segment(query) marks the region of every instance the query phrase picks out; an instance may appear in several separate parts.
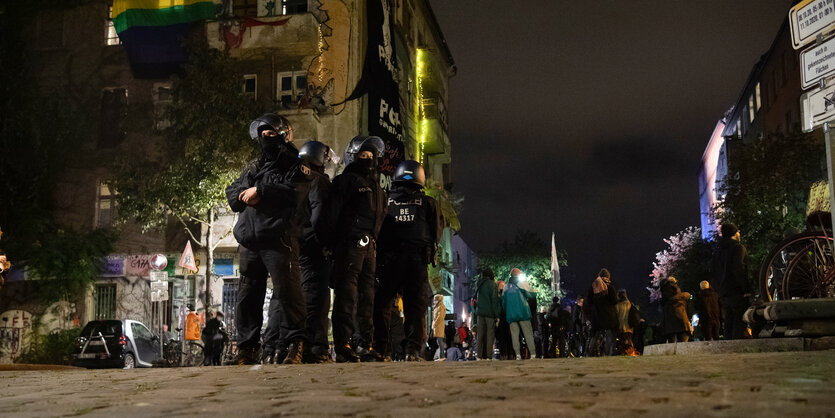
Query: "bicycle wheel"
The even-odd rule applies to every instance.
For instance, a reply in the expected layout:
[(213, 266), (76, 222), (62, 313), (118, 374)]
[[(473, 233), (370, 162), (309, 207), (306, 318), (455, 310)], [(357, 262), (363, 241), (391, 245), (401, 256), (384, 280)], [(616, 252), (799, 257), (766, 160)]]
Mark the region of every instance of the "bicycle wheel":
[(181, 352), (179, 350), (177, 341), (171, 341), (166, 345), (164, 350), (163, 357), (165, 360), (168, 367), (179, 367), (180, 365)]
[(787, 267), (782, 284), (782, 297), (787, 300), (796, 299), (835, 297), (835, 261), (832, 250), (832, 238), (824, 237), (807, 238), (805, 247), (794, 256)]
[(185, 353), (187, 361), (186, 366), (202, 366), (204, 359), (204, 353), (202, 344), (198, 342), (194, 341), (190, 341), (185, 348)]
[(831, 233), (821, 232), (807, 232), (792, 236), (778, 243), (765, 258), (758, 275), (758, 280), (760, 291), (760, 298), (765, 302), (784, 299), (783, 290), (784, 280), (789, 264), (796, 255), (804, 251), (810, 243), (816, 240), (832, 240)]

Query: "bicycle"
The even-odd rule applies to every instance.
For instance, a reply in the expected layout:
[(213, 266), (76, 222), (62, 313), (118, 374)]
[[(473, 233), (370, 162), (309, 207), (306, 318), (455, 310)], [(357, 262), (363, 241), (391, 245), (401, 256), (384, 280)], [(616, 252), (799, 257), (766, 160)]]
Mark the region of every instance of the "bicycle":
[(835, 297), (835, 253), (829, 204), (828, 186), (826, 182), (819, 182), (812, 185), (807, 213), (807, 230), (784, 239), (775, 246), (765, 258), (758, 274), (758, 282), (762, 301), (767, 303), (776, 300), (782, 300)]
[[(201, 342), (197, 341), (187, 340), (183, 346), (179, 339), (171, 339), (164, 345), (163, 354), (163, 358), (167, 367), (181, 367), (202, 366), (204, 359), (204, 348)], [(179, 332), (179, 328), (175, 331)]]

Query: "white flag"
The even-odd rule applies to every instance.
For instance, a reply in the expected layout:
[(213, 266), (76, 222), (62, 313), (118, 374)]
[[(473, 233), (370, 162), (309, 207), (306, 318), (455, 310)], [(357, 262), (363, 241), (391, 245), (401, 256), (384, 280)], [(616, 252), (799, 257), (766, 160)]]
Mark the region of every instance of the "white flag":
[(560, 274), (557, 253), (555, 243), (555, 235), (556, 234), (552, 233), (551, 254), (552, 291), (558, 291), (560, 284)]

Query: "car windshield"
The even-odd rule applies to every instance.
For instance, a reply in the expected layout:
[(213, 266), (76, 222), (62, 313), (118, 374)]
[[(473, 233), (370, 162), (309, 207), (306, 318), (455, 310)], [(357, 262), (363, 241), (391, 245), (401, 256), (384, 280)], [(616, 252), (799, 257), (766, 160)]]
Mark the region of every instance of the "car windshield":
[(81, 332), (81, 336), (87, 337), (91, 335), (96, 336), (100, 333), (105, 337), (113, 337), (122, 335), (122, 326), (120, 321), (111, 320), (113, 321), (92, 321), (87, 324)]

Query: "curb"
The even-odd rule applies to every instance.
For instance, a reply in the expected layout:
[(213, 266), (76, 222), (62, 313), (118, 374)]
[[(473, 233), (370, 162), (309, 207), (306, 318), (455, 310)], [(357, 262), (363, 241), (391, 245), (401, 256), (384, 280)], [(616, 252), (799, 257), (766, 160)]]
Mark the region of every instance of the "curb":
[(774, 352), (813, 351), (835, 349), (835, 337), (807, 338), (774, 338), (731, 340), (703, 341), (680, 343), (669, 343), (646, 346), (643, 354), (647, 356), (660, 355), (689, 355), (712, 354), (741, 353)]

